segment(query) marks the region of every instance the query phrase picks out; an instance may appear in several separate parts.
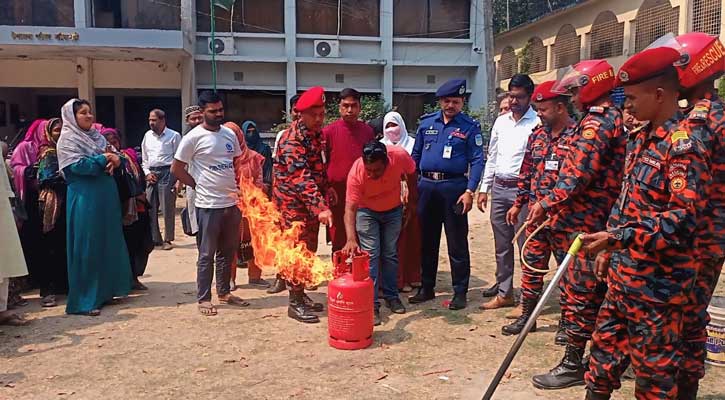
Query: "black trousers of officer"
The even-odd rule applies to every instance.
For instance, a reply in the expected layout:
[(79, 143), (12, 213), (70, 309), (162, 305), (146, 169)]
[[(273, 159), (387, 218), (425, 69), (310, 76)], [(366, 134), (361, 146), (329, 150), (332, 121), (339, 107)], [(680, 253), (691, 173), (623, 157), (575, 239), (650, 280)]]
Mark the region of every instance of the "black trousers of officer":
[(422, 231), (421, 239), (422, 259), (422, 287), (433, 292), (436, 282), (441, 234), (441, 227), (445, 229), (450, 263), (453, 289), (455, 294), (466, 294), (468, 289), (470, 276), (470, 257), (468, 243), (468, 223), (467, 214), (460, 215), (455, 212), (457, 200), (466, 190), (468, 181), (464, 177), (453, 179), (436, 181), (423, 177), (418, 182), (419, 197), (418, 206), (418, 215)]

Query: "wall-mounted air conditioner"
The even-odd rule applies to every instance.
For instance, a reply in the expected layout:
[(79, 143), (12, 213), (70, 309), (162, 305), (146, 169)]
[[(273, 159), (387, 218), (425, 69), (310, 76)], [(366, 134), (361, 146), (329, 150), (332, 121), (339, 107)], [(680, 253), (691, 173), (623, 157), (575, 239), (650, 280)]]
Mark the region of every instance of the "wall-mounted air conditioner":
[(315, 57), (326, 58), (335, 58), (340, 57), (339, 41), (335, 40), (314, 40), (314, 53)]
[(212, 42), (211, 36), (208, 40), (208, 45), (207, 49), (209, 54), (224, 55), (235, 55), (236, 51), (234, 45), (234, 37), (215, 37)]

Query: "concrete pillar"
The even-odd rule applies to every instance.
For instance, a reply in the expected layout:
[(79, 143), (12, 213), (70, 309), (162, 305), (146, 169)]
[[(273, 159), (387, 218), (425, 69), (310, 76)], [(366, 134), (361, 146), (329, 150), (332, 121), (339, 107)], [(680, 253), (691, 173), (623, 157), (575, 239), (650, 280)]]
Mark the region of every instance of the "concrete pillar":
[(296, 72), (296, 0), (284, 0), (284, 16), (285, 38), (285, 52), (287, 60), (286, 69), (286, 101), (285, 106), (287, 109), (287, 115), (290, 115), (289, 100), (297, 93)]
[[(180, 61), (181, 67), (181, 103), (182, 109), (197, 102), (197, 96), (195, 72), (195, 62), (193, 56), (186, 56)], [(184, 122), (182, 119), (180, 126), (184, 126)], [(182, 113), (182, 118), (183, 120), (183, 111)]]
[[(471, 50), (471, 59), (477, 66), (472, 81), (470, 85), (471, 93), (469, 100), (470, 109), (477, 110), (490, 103), (493, 98), (494, 81), (496, 72), (495, 65), (493, 61), (493, 38), (488, 25), (486, 11), (493, 9), (490, 5), (491, 0), (471, 0), (471, 8), (470, 33), (474, 40), (473, 48)], [(477, 51), (473, 50), (477, 47)]]
[(393, 14), (393, 0), (382, 0), (380, 7), (380, 26), (381, 48), (381, 58), (385, 60), (385, 65), (383, 66), (382, 87), (382, 95), (386, 104), (393, 105), (393, 33), (394, 29)]
[(184, 108), (197, 102), (197, 95), (194, 57), (195, 51), (196, 29), (195, 1), (181, 1), (181, 20), (180, 27), (182, 32), (183, 42), (183, 46), (186, 54), (179, 60), (181, 79), (181, 103), (182, 111), (181, 115), (182, 119), (179, 126), (184, 126), (183, 113)]
[(580, 36), (580, 60), (585, 60), (589, 59), (588, 44), (589, 35), (586, 35), (588, 34), (583, 32)]
[(692, 0), (680, 0), (679, 11), (678, 30), (677, 34), (683, 34), (692, 31), (692, 23), (691, 19), (692, 11)]
[(546, 46), (546, 70), (550, 72), (553, 68), (554, 63), (553, 62), (553, 46), (554, 45), (550, 44)]
[(76, 61), (76, 69), (78, 80), (78, 94), (79, 98), (88, 100), (91, 104), (93, 109), (95, 109), (95, 92), (93, 76), (93, 60), (86, 57), (78, 57)]
[(92, 20), (93, 22), (92, 13), (91, 0), (74, 0), (74, 13), (75, 27), (80, 28), (93, 27)]

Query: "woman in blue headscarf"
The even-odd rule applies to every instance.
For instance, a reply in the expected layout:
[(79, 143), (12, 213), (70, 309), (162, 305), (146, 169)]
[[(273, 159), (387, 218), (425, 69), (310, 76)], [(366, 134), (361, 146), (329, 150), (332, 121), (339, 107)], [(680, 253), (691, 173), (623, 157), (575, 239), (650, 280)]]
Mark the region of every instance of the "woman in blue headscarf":
[(263, 167), (263, 182), (267, 188), (271, 188), (272, 180), (272, 170), (273, 166), (272, 151), (269, 145), (266, 144), (262, 141), (255, 122), (247, 119), (242, 125), (242, 128), (248, 148), (264, 156), (265, 160)]

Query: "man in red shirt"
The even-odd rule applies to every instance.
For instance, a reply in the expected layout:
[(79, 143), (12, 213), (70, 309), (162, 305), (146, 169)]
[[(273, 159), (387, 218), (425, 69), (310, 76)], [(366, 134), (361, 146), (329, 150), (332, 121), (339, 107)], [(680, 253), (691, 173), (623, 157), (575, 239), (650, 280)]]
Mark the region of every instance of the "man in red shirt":
[(322, 132), (327, 155), (326, 170), (329, 188), (327, 194), (328, 200), (333, 216), (333, 225), (329, 228), (332, 241), (332, 252), (342, 249), (346, 242), (344, 222), (346, 184), (348, 175), (355, 161), (361, 155), (364, 144), (374, 139), (374, 134), (371, 127), (358, 119), (361, 109), (361, 94), (354, 89), (346, 88), (339, 93), (339, 110), (341, 118), (325, 127)]
[(402, 314), (406, 311), (398, 296), (397, 285), (397, 277), (398, 261), (397, 244), (403, 222), (403, 206), (407, 201), (407, 191), (403, 189), (406, 183), (413, 184), (415, 177), (415, 163), (405, 150), (398, 146), (388, 146), (373, 139), (362, 148), (363, 155), (354, 162), (347, 179), (347, 192), (344, 217), (347, 242), (342, 250), (349, 255), (361, 249), (369, 253), (370, 259), (370, 276), (375, 283), (374, 298), (375, 311), (374, 316), (375, 325), (380, 325), (380, 302), (378, 298), (378, 291), (381, 286), (387, 307), (394, 313)]

